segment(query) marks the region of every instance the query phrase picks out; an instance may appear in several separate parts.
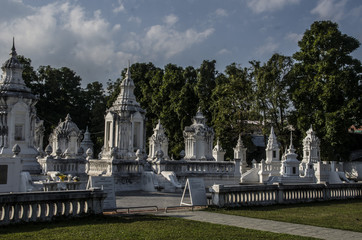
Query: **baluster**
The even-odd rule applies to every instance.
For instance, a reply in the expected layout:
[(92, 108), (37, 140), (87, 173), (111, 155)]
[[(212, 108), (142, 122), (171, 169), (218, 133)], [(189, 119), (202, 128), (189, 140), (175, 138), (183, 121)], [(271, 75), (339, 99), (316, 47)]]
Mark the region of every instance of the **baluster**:
[(2, 219), (1, 223), (3, 224), (7, 224), (10, 223), (9, 215), (10, 207), (8, 204), (4, 204), (2, 207), (2, 212), (1, 221)]
[(33, 222), (37, 220), (38, 209), (36, 208), (38, 208), (38, 204), (36, 203), (32, 203), (30, 204), (31, 210), (29, 217), (29, 221), (32, 222)]
[(47, 218), (47, 210), (48, 212), (47, 204), (45, 202), (41, 202), (43, 203), (38, 204), (38, 218), (42, 221), (46, 220)]

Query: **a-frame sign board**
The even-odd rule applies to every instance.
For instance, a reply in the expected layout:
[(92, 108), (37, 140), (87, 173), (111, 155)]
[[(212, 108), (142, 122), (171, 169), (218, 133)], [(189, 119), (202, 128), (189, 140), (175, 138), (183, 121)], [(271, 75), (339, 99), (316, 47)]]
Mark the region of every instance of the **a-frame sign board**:
[[(207, 201), (205, 187), (203, 178), (188, 178), (186, 182), (182, 197), (180, 204), (182, 207), (182, 205), (193, 206), (207, 206)], [(187, 195), (189, 195), (190, 201), (186, 202), (185, 201), (187, 197)]]

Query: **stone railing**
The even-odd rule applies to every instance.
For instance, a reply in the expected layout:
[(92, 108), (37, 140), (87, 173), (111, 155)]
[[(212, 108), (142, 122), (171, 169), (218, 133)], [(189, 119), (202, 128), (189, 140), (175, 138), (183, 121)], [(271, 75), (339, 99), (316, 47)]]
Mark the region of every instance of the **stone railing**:
[(204, 161), (167, 161), (164, 166), (165, 166), (165, 171), (171, 171), (175, 172), (179, 176), (188, 175), (190, 174), (202, 176), (203, 175), (228, 175), (233, 176), (235, 173), (235, 162), (226, 162)]
[(213, 185), (212, 188), (212, 204), (221, 207), (245, 206), (254, 205), (262, 205), (285, 204), (299, 203), (317, 201), (337, 200), (342, 199), (362, 198), (362, 184), (358, 183), (352, 183), (350, 184), (335, 184), (331, 185), (319, 184), (297, 185), (259, 185), (235, 186)]
[(122, 175), (135, 174), (140, 174), (143, 170), (143, 165), (136, 161), (130, 160), (115, 160), (111, 162), (111, 161), (100, 159), (102, 160), (95, 160), (91, 159), (93, 160), (88, 160), (87, 168), (86, 172), (90, 175), (108, 174), (115, 173)]
[(39, 158), (38, 161), (42, 168), (44, 173), (51, 171), (57, 171), (69, 174), (77, 175), (85, 172), (85, 167), (86, 161), (85, 159), (80, 157), (78, 158), (55, 158), (51, 156), (48, 156), (43, 158)]
[(91, 159), (93, 160), (88, 160), (86, 172), (89, 174), (93, 174), (97, 175), (100, 174), (105, 173), (109, 170), (111, 166), (111, 162), (104, 160), (95, 160)]
[(125, 161), (120, 161), (116, 163), (115, 162), (113, 167), (116, 167), (116, 171), (122, 175), (125, 174), (133, 174), (140, 173), (144, 170), (143, 169), (142, 165), (135, 161), (129, 160), (128, 161), (124, 160)]
[(100, 190), (83, 190), (81, 191), (67, 191), (45, 192), (16, 193), (6, 194), (0, 194), (0, 225), (6, 225), (11, 223), (43, 221), (49, 221), (57, 217), (72, 217), (93, 214), (101, 214), (103, 210), (103, 201), (107, 194)]

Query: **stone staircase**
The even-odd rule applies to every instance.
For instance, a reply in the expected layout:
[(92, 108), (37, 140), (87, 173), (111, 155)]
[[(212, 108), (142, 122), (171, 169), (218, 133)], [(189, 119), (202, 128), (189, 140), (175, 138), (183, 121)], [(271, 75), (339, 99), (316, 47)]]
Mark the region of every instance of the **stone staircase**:
[(161, 174), (155, 174), (156, 180), (157, 178), (158, 186), (159, 187), (155, 187), (156, 189), (157, 190), (163, 192), (181, 192), (183, 188), (177, 187), (170, 181), (164, 176)]

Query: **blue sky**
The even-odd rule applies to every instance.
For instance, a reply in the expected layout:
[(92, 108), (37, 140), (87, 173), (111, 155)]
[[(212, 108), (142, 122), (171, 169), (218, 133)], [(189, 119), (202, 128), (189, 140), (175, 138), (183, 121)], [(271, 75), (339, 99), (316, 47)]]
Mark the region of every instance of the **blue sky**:
[[(209, 0), (123, 0), (76, 0), (43, 1), (1, 0), (0, 5), (0, 62), (3, 63), (9, 56), (13, 36), (15, 37), (17, 52), (31, 59), (35, 70), (40, 65), (50, 65), (54, 67), (68, 66), (83, 78), (83, 84), (94, 81), (105, 83), (108, 79), (115, 80), (126, 66), (128, 61), (135, 62), (151, 62), (160, 67), (173, 63), (184, 67), (189, 66), (199, 67), (203, 59), (216, 60), (218, 71), (223, 72), (226, 66), (234, 62), (247, 67), (250, 60), (267, 61), (274, 52), (289, 56), (298, 50), (297, 42), (315, 20), (331, 20), (338, 23), (341, 31), (362, 41), (362, 1), (358, 0)], [(360, 48), (352, 54), (362, 61), (362, 50)]]

